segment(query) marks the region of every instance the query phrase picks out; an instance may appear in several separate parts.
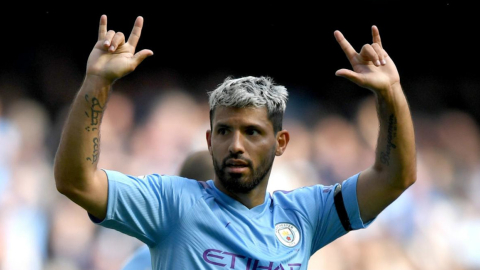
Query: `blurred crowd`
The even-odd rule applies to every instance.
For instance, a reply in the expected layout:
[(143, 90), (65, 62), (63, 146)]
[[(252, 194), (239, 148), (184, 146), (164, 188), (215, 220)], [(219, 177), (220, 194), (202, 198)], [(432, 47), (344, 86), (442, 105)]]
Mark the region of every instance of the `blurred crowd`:
[[(422, 269), (443, 270), (480, 269), (480, 195), (480, 128), (475, 119), (465, 111), (446, 109), (435, 115), (416, 111), (412, 110), (416, 134), (418, 174), (417, 181), (393, 203), (365, 230), (353, 231), (320, 250), (312, 257), (309, 269), (349, 270)], [(118, 270), (127, 258), (141, 243), (136, 239), (93, 224), (85, 211), (57, 192), (52, 171), (53, 160), (69, 105), (57, 109), (53, 118), (48, 106), (24, 94), (2, 100), (2, 93), (15, 90), (2, 87), (0, 94), (0, 270)], [(99, 167), (134, 175), (143, 175), (151, 173), (176, 174), (183, 159), (193, 151), (206, 149), (205, 132), (209, 127), (209, 110), (205, 89), (191, 91), (173, 83), (156, 87), (152, 83), (137, 84), (135, 94), (120, 89), (112, 92), (102, 123)], [(292, 139), (284, 155), (275, 159), (268, 190), (288, 190), (307, 185), (319, 184), (330, 185), (341, 181), (371, 165), (374, 161), (378, 124), (373, 96), (351, 101), (354, 113), (346, 114), (318, 109), (323, 101), (296, 99), (294, 87), (287, 86), (290, 96), (283, 127), (289, 131)]]

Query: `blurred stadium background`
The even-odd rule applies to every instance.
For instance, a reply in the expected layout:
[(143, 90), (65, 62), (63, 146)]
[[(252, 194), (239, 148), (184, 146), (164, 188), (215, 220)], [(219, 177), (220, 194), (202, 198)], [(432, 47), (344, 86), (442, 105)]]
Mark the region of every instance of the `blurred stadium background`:
[(354, 4), (346, 3), (317, 7), (306, 5), (247, 5), (239, 2), (220, 6), (171, 6), (160, 3), (153, 9), (65, 9), (42, 8), (21, 13), (6, 10), (3, 17), (2, 60), (0, 72), (0, 270), (116, 270), (140, 244), (137, 239), (93, 225), (85, 212), (56, 191), (52, 171), (53, 159), (68, 109), (82, 81), (88, 56), (97, 38), (97, 24), (101, 14), (108, 14), (109, 28), (129, 34), (136, 16), (141, 15), (146, 19), (143, 34), (137, 49), (151, 48), (156, 55), (148, 59), (134, 72), (116, 83), (103, 120), (100, 167), (137, 175), (155, 173), (174, 174), (183, 160), (192, 151), (206, 149), (205, 132), (209, 125), (206, 91), (212, 90), (228, 76), (265, 75), (286, 86), (290, 94), (284, 125), (291, 134), (291, 142), (284, 156), (277, 158), (273, 168), (269, 189), (290, 189), (305, 185), (337, 183), (368, 166), (373, 162), (378, 126), (373, 97), (368, 91), (334, 75), (338, 68), (351, 68), (333, 36), (333, 31), (339, 29), (358, 51), (364, 43), (371, 43), (370, 26), (376, 24), (379, 28), (384, 46), (397, 65), (414, 120), (418, 155), (418, 182), (386, 209), (368, 229), (350, 233), (317, 252), (312, 258), (310, 269), (349, 270), (403, 269), (462, 270), (480, 269), (480, 78), (478, 74), (478, 53), (472, 40), (478, 23), (472, 9), (468, 6), (440, 1), (431, 5), (393, 4), (372, 1)]

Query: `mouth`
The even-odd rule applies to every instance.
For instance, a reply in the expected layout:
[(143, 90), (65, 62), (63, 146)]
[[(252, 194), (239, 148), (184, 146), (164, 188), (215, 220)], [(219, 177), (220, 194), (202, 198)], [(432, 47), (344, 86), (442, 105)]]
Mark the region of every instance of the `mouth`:
[(229, 159), (226, 163), (225, 167), (227, 172), (232, 173), (242, 173), (246, 171), (249, 167), (248, 161), (247, 163), (246, 161), (239, 159)]
[(229, 173), (238, 173), (236, 174), (244, 173), (248, 168), (248, 166), (237, 166), (230, 165), (226, 166), (226, 171)]
[(226, 169), (227, 172), (230, 173), (236, 173), (240, 174), (246, 172), (248, 168), (249, 167), (243, 167), (231, 166), (227, 166)]
[(226, 166), (248, 166), (248, 162), (242, 159), (228, 159), (226, 162)]

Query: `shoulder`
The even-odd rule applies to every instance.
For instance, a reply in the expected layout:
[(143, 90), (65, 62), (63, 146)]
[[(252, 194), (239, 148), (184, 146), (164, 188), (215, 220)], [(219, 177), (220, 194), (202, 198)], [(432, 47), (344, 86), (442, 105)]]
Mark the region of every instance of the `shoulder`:
[(327, 186), (319, 184), (307, 186), (291, 190), (276, 190), (272, 192), (272, 197), (275, 199), (283, 199), (288, 200), (297, 199), (308, 198), (312, 196), (324, 196), (321, 194), (327, 194), (331, 193), (334, 189), (336, 185), (331, 185)]
[(164, 185), (173, 185), (177, 186), (188, 185), (194, 185), (198, 186), (198, 184), (194, 184), (196, 180), (186, 178), (174, 175), (162, 174), (155, 173), (142, 175), (136, 175), (126, 174), (118, 171), (102, 169), (106, 172), (109, 181), (121, 182), (126, 184), (143, 183), (148, 183), (152, 184), (156, 183)]
[(319, 206), (323, 206), (333, 201), (333, 195), (335, 188), (338, 184), (325, 186), (326, 185), (317, 184), (315, 185), (307, 186), (288, 191), (280, 190), (274, 191), (272, 194), (272, 199), (275, 205), (285, 209), (303, 209), (310, 208), (314, 205)]
[(330, 185), (326, 185), (318, 184), (302, 187), (296, 189), (285, 191), (287, 190), (277, 190), (272, 192), (272, 197), (278, 201), (290, 200), (307, 201), (315, 199), (324, 201), (329, 199), (333, 199), (334, 192), (337, 186), (341, 185), (343, 190), (348, 194), (346, 195), (356, 199), (356, 185), (358, 178), (358, 173), (341, 182)]
[(196, 194), (200, 194), (204, 192), (205, 188), (199, 181), (174, 175), (160, 174), (133, 175), (121, 173), (121, 172), (110, 170), (103, 170), (107, 173), (109, 184), (112, 188), (132, 190), (132, 188), (136, 190), (142, 190), (146, 192), (150, 192), (162, 194), (169, 196), (177, 193), (182, 194), (191, 193)]

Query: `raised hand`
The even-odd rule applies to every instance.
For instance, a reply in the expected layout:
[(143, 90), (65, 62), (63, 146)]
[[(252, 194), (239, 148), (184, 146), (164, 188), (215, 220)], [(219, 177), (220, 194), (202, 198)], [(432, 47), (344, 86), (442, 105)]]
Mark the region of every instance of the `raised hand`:
[(353, 70), (343, 69), (336, 71), (336, 75), (346, 78), (360, 86), (371, 90), (377, 93), (388, 90), (392, 86), (400, 82), (399, 75), (396, 66), (383, 48), (380, 37), (378, 28), (376, 26), (372, 26), (372, 31), (373, 43), (364, 45), (359, 54), (344, 37), (342, 33), (338, 30), (334, 32), (334, 36), (350, 62), (352, 66)]
[(153, 55), (153, 51), (145, 49), (135, 53), (135, 50), (140, 37), (143, 25), (143, 17), (139, 16), (136, 20), (128, 40), (126, 43), (124, 33), (111, 30), (107, 32), (107, 15), (102, 15), (100, 19), (98, 35), (98, 39), (88, 59), (86, 74), (98, 76), (105, 79), (111, 83), (135, 70), (138, 65), (146, 58)]

